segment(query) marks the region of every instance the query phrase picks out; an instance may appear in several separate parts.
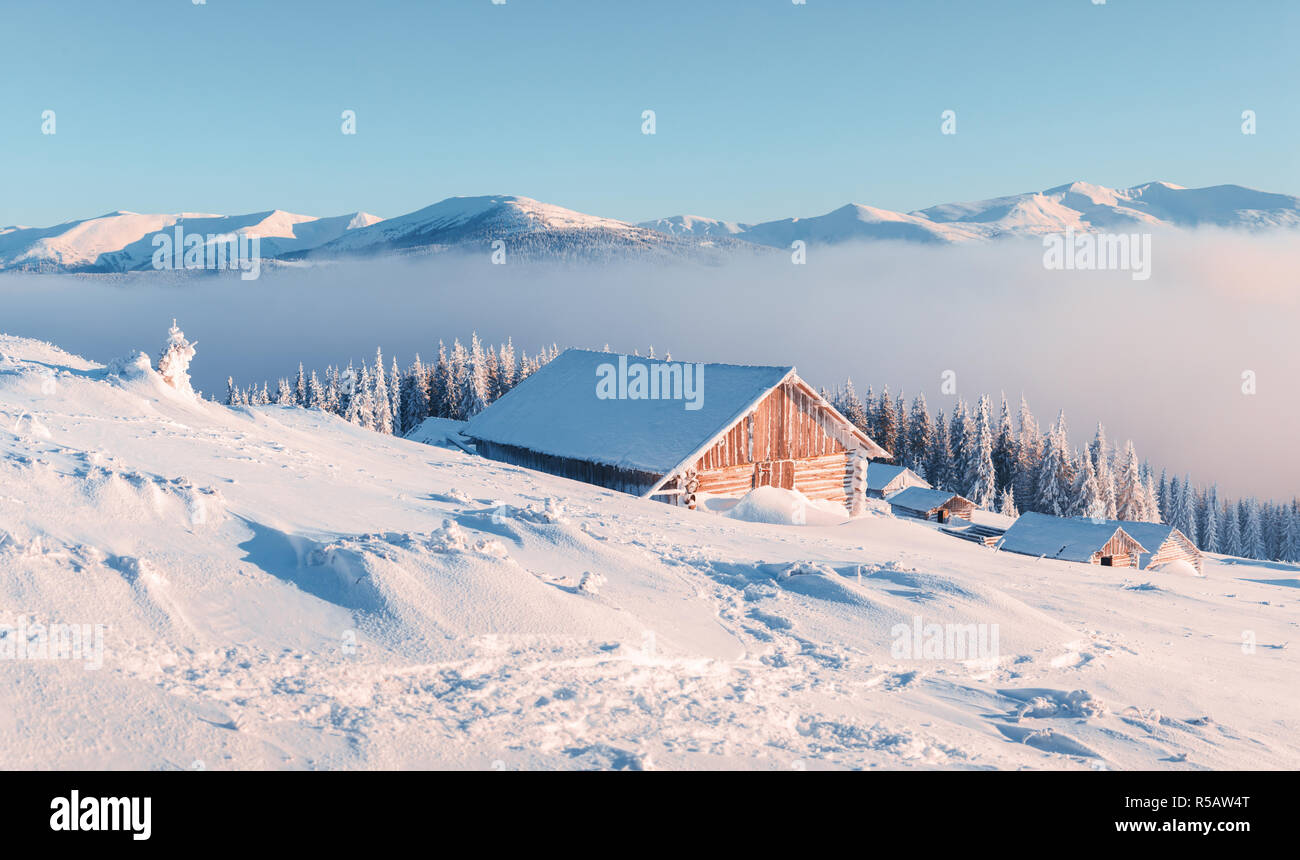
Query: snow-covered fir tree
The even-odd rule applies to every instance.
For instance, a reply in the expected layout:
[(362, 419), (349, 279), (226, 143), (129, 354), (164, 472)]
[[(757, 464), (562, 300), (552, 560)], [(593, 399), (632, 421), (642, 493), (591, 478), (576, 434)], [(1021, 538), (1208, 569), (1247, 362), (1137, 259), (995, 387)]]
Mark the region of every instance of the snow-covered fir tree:
[(1101, 520), (1108, 519), (1105, 501), (1097, 477), (1097, 472), (1089, 455), (1084, 454), (1080, 456), (1080, 465), (1073, 490), (1074, 506), (1071, 513), (1075, 516)]
[(1009, 483), (1003, 490), (999, 498), (997, 513), (1014, 518), (1018, 517), (1020, 513), (1017, 508), (1014, 497), (1014, 489)]
[(975, 433), (971, 446), (971, 453), (965, 478), (966, 492), (961, 494), (982, 508), (991, 509), (997, 497), (996, 476), (993, 460), (993, 436), (990, 424), (990, 406), (988, 396), (983, 396), (980, 400), (973, 420)]
[(393, 431), (393, 419), (388, 382), (383, 359), (382, 350), (377, 348), (376, 353), (375, 367), (370, 373), (370, 385), (368, 389), (373, 413), (374, 429), (381, 433), (391, 435)]
[(196, 352), (195, 345), (189, 342), (174, 319), (168, 334), (168, 339), (160, 354), (157, 370), (165, 383), (177, 391), (192, 396), (193, 392), (188, 371), (190, 363)]
[(1212, 484), (1206, 491), (1202, 508), (1199, 546), (1203, 551), (1216, 553), (1220, 552), (1220, 543), (1218, 529), (1218, 515), (1219, 505), (1217, 484)]
[(1115, 483), (1117, 488), (1116, 509), (1116, 518), (1129, 521), (1145, 521), (1145, 488), (1142, 480), (1141, 469), (1134, 445), (1131, 440), (1126, 445), (1118, 465), (1118, 470)]
[(1194, 506), (1194, 489), (1188, 475), (1181, 484), (1176, 503), (1173, 518), (1170, 523), (1195, 544), (1198, 543), (1198, 534)]
[(851, 378), (847, 378), (840, 396), (842, 407), (839, 411), (854, 425), (866, 432), (869, 425), (866, 410), (862, 401), (857, 394)]
[(1015, 498), (1022, 511), (1032, 511), (1037, 510), (1035, 503), (1037, 492), (1037, 477), (1043, 453), (1043, 437), (1026, 400), (1022, 394), (1018, 414), (1018, 437), (1016, 446), (1014, 475), (1012, 482)]
[(1060, 516), (1068, 516), (1073, 506), (1071, 498), (1073, 483), (1064, 414), (1061, 412), (1056, 423), (1047, 435), (1042, 459), (1039, 464), (1036, 488), (1035, 509), (1040, 512)]
[(994, 435), (993, 458), (998, 494), (1003, 493), (1011, 484), (1014, 476), (1016, 451), (1016, 439), (1008, 402), (1004, 393), (1002, 393), (997, 428)]
[[(877, 431), (876, 442), (892, 454), (896, 454), (899, 430), (898, 418), (895, 412), (895, 405), (887, 384), (882, 390), (877, 407), (877, 415), (876, 419)], [(893, 461), (898, 462), (897, 455)]]
[(403, 418), (401, 406), (403, 379), (397, 363), (396, 356), (392, 356), (389, 377), (389, 412), (391, 416), (394, 435), (402, 435), (407, 429), (403, 423)]
[(941, 409), (935, 416), (930, 453), (926, 466), (926, 478), (936, 488), (953, 491), (953, 459), (949, 436), (949, 425), (944, 413)]
[(908, 426), (908, 453), (911, 462), (906, 465), (926, 480), (930, 480), (930, 461), (933, 442), (933, 425), (924, 393), (919, 393), (914, 400), (910, 412)]
[(462, 375), (458, 401), (458, 411), (463, 420), (469, 420), (487, 407), (489, 384), (485, 359), (481, 343), (474, 332), (465, 369)]
[(1242, 523), (1241, 530), (1242, 556), (1259, 559), (1265, 557), (1263, 527), (1258, 502), (1252, 498), (1241, 501), (1242, 510), (1238, 513)]

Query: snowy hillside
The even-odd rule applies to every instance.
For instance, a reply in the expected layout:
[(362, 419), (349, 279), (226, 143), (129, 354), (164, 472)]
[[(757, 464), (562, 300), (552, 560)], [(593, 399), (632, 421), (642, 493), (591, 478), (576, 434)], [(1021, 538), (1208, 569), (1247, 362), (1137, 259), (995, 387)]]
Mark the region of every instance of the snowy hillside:
[[(853, 203), (821, 216), (764, 222), (750, 226), (736, 224), (731, 231), (738, 239), (786, 248), (795, 238), (826, 245), (850, 240), (891, 239), (925, 242), (958, 242), (1014, 236), (1032, 236), (1072, 229), (1078, 232), (1149, 230), (1156, 227), (1187, 228), (1210, 226), (1256, 230), (1300, 227), (1300, 198), (1229, 185), (1192, 189), (1157, 181), (1121, 190), (1079, 182), (1040, 191), (974, 202), (945, 204), (904, 214)], [(721, 222), (693, 215), (643, 223), (647, 227), (681, 235), (714, 233)]]
[[(1296, 768), (1300, 755), (1294, 700), (1297, 568), (1208, 558), (1205, 577), (1105, 568), (1002, 554), (878, 512), (850, 521), (820, 515), (790, 526), (794, 495), (776, 490), (692, 512), (358, 428), (318, 411), (285, 407), (227, 408), (176, 392), (139, 355), (105, 367), (35, 341), (0, 335), (0, 625), (103, 624), (103, 666), (88, 672), (78, 660), (0, 659), (0, 760), (10, 767), (187, 769), (372, 767), (567, 768)], [(891, 652), (895, 629), (920, 623), (997, 625), (999, 648), (990, 659), (915, 658)]]

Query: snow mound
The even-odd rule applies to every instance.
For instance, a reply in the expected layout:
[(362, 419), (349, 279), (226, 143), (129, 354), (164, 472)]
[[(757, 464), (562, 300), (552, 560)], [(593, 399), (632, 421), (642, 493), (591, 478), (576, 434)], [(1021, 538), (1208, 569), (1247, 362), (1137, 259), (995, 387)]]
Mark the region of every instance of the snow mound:
[(453, 437), (459, 441), (459, 434), (467, 422), (444, 418), (432, 417), (425, 419), (418, 425), (406, 433), (405, 438), (426, 444), (452, 448), (460, 447), (452, 441)]
[(1186, 561), (1180, 560), (1175, 560), (1158, 565), (1149, 569), (1154, 572), (1198, 578), (1202, 578), (1205, 575), (1198, 571), (1194, 565)]
[(798, 491), (768, 486), (752, 489), (734, 506), (721, 514), (730, 518), (749, 522), (786, 525), (832, 525), (845, 522), (850, 518), (843, 506), (830, 502), (810, 499)]

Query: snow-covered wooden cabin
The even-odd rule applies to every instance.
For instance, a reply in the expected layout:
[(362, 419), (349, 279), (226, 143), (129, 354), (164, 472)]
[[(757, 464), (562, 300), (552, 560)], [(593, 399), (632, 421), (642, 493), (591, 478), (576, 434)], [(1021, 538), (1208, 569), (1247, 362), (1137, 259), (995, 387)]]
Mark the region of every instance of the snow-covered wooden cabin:
[(940, 490), (919, 486), (914, 486), (888, 496), (886, 500), (895, 516), (907, 516), (944, 523), (955, 517), (969, 519), (977, 507), (974, 502), (950, 491)]
[(1141, 553), (1149, 553), (1148, 548), (1127, 531), (1133, 523), (1079, 518), (1064, 518), (1038, 513), (1030, 512), (1021, 515), (1006, 532), (998, 544), (999, 549), (1027, 555), (1108, 566), (1121, 567), (1137, 566)]
[(1145, 547), (1147, 551), (1140, 556), (1138, 567), (1142, 569), (1158, 568), (1162, 565), (1180, 561), (1188, 563), (1201, 573), (1203, 567), (1203, 554), (1188, 537), (1172, 525), (1146, 522), (1107, 520), (1107, 524), (1119, 527)]
[[(693, 506), (697, 493), (738, 496), (756, 487), (770, 485), (799, 491), (811, 498), (838, 501), (852, 509), (855, 487), (861, 493), (861, 474), (868, 458), (891, 456), (796, 375), (794, 368), (669, 362), (611, 353), (571, 349), (552, 360), (471, 420), (463, 431), (482, 456), (662, 501)], [(644, 374), (658, 377), (657, 396), (645, 397)], [(623, 396), (608, 396), (611, 375)]]
[(914, 486), (930, 489), (931, 485), (922, 477), (906, 467), (901, 465), (875, 461), (868, 465), (866, 485), (866, 495), (880, 499)]

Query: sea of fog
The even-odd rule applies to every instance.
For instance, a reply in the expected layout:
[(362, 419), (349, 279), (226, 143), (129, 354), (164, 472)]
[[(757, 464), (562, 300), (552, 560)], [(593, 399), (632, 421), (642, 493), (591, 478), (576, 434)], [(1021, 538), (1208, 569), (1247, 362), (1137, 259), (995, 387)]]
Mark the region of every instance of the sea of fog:
[[(265, 270), (255, 282), (221, 277), (0, 275), (0, 332), (44, 339), (101, 363), (137, 349), (156, 355), (173, 317), (199, 346), (192, 370), (196, 388), (223, 395), (227, 375), (242, 384), (293, 375), (300, 360), (310, 369), (373, 359), (377, 345), (405, 366), (418, 352), (428, 360), (441, 340), (479, 336), (492, 344), (512, 336), (516, 349), (534, 352), (544, 344), (672, 354), (675, 360), (795, 365), (815, 386), (834, 386), (850, 375), (858, 389), (925, 394), (932, 409), (949, 411), (957, 398), (1005, 392), (1014, 405), (1023, 392), (1044, 427), (1064, 408), (1072, 442), (1082, 446), (1102, 420), (1112, 441), (1132, 438), (1144, 459), (1202, 482), (1218, 481), (1223, 492), (1289, 498), (1300, 492), (1300, 459), (1295, 442), (1300, 421), (1300, 244), (1293, 239), (1198, 231), (1154, 236), (1150, 279), (1134, 280), (1128, 272), (1048, 271), (1036, 241), (932, 248), (888, 243), (809, 249), (805, 265), (779, 253), (719, 266), (626, 264), (572, 267), (490, 263), (489, 257), (429, 257)], [(948, 372), (955, 375), (956, 393), (944, 393), (940, 385)], [(1242, 392), (1245, 373), (1253, 373), (1255, 394)]]

